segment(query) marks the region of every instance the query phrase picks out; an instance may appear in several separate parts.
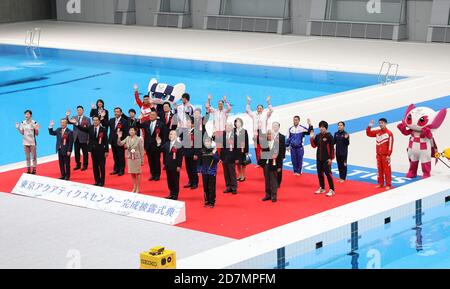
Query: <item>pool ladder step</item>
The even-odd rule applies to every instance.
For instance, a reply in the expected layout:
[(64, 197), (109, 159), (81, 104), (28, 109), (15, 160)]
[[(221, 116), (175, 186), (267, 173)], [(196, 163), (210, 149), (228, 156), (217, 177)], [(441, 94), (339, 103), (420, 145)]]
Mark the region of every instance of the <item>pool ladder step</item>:
[(390, 61), (383, 61), (383, 62), (380, 68), (378, 76), (378, 81), (384, 85), (388, 84), (389, 83), (394, 83), (397, 79), (398, 72), (399, 66), (398, 64), (389, 62)]
[(39, 48), (40, 44), (41, 34), (41, 28), (40, 28), (37, 27), (32, 30), (28, 30), (26, 34), (25, 41), (25, 45), (26, 43), (27, 47), (34, 48)]

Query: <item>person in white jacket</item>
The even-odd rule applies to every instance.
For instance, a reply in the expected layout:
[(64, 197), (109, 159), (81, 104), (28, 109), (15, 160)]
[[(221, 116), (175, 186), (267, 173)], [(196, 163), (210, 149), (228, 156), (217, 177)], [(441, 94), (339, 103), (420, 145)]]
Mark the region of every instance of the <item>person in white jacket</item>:
[(271, 97), (269, 95), (266, 100), (268, 106), (266, 110), (262, 104), (258, 104), (256, 112), (251, 111), (250, 102), (251, 104), (251, 98), (247, 95), (247, 100), (246, 113), (252, 118), (253, 124), (253, 139), (254, 143), (257, 162), (257, 164), (261, 157), (261, 150), (260, 139), (265, 139), (267, 131), (268, 121), (274, 111), (270, 102)]

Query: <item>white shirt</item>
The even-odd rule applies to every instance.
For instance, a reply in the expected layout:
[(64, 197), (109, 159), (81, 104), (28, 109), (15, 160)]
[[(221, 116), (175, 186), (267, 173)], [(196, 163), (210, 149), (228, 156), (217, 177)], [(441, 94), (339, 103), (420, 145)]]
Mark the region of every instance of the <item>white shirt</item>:
[(181, 104), (181, 105), (177, 107), (177, 113), (178, 127), (183, 128), (188, 128), (187, 126), (186, 115), (192, 116), (193, 112), (192, 104), (188, 103), (185, 105), (186, 104)]
[(156, 120), (152, 121), (150, 123), (150, 133), (153, 134), (155, 128), (156, 122)]
[(262, 133), (266, 133), (267, 129), (268, 121), (273, 112), (272, 105), (268, 105), (268, 109), (263, 110), (262, 114), (257, 112), (252, 112), (249, 104), (247, 104), (246, 109), (246, 113), (252, 118), (253, 122), (253, 129), (255, 133), (260, 129)]
[(171, 151), (176, 141), (172, 141), (170, 142), (169, 151)]
[(228, 113), (231, 109), (231, 107), (227, 101), (226, 104), (226, 109), (219, 110), (211, 107), (209, 108), (209, 112), (213, 115), (214, 119), (213, 124), (214, 132), (221, 131), (225, 131), (225, 127), (227, 122), (227, 120), (229, 113)]
[(94, 128), (96, 138), (98, 138), (99, 130), (99, 126), (95, 127)]
[(117, 118), (116, 117), (115, 124), (115, 128), (117, 128), (117, 126), (120, 121), (121, 117)]
[(23, 131), (23, 145), (28, 146), (35, 146), (36, 144), (36, 140), (35, 131), (33, 125), (37, 125), (37, 123), (35, 121), (31, 120), (28, 123), (26, 120), (22, 122), (19, 127), (20, 130)]

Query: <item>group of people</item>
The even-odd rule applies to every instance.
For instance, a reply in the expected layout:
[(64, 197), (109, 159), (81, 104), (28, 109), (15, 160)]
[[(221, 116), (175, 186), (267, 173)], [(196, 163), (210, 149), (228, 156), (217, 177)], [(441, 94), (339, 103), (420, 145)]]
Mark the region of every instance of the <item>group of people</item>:
[[(105, 186), (105, 163), (111, 149), (115, 166), (110, 175), (124, 176), (126, 166), (133, 181), (133, 193), (140, 193), (142, 168), (146, 157), (150, 170), (150, 181), (159, 181), (163, 170), (166, 174), (169, 193), (168, 199), (178, 200), (180, 190), (180, 176), (183, 160), (189, 181), (183, 188), (198, 189), (200, 174), (202, 178), (205, 207), (214, 207), (216, 200), (216, 179), (219, 162), (221, 162), (225, 184), (224, 194), (238, 194), (238, 183), (246, 181), (246, 166), (252, 162), (249, 156), (249, 135), (241, 118), (236, 118), (233, 123), (227, 121), (232, 107), (225, 96), (219, 101), (215, 109), (211, 104), (212, 97), (208, 96), (203, 116), (201, 108), (195, 108), (190, 102), (190, 94), (184, 93), (180, 105), (168, 103), (154, 104), (148, 94), (141, 100), (137, 85), (135, 85), (135, 102), (139, 107), (139, 114), (133, 109), (128, 109), (128, 115), (119, 107), (114, 108), (112, 118), (101, 99), (91, 106), (89, 117), (85, 115), (83, 106), (78, 106), (74, 115), (67, 111), (58, 128), (54, 130), (55, 122), (51, 121), (48, 129), (49, 134), (56, 137), (56, 147), (61, 175), (60, 179), (69, 180), (71, 173), (71, 154), (74, 149), (76, 167), (73, 170), (87, 170), (89, 162), (88, 155), (91, 155), (93, 173), (96, 186)], [(280, 124), (274, 121), (269, 128), (269, 120), (273, 112), (269, 96), (266, 100), (267, 108), (260, 104), (255, 111), (251, 111), (251, 98), (247, 97), (246, 112), (252, 120), (253, 140), (257, 162), (256, 166), (262, 168), (265, 180), (265, 195), (263, 201), (277, 202), (277, 192), (282, 183), (283, 167), (286, 151), (290, 151), (294, 175), (301, 175), (304, 152), (304, 137), (310, 136), (311, 147), (316, 148), (317, 171), (320, 187), (315, 193), (333, 196), (335, 192), (331, 169), (332, 159), (337, 158), (340, 182), (345, 182), (347, 175), (347, 159), (350, 136), (345, 130), (345, 122), (339, 122), (337, 131), (333, 136), (328, 130), (328, 123), (324, 121), (319, 122), (320, 133), (315, 135), (311, 121), (307, 120), (308, 127), (301, 125), (299, 116), (293, 117), (293, 126), (289, 128), (287, 137), (280, 132)], [(391, 187), (390, 156), (392, 152), (393, 138), (392, 134), (386, 127), (387, 120), (379, 119), (380, 130), (372, 130), (373, 120), (367, 128), (367, 136), (377, 137), (377, 158), (379, 174), (379, 187), (384, 186), (385, 178), (387, 190)], [(16, 123), (16, 127), (23, 136), (23, 142), (27, 163), (28, 173), (36, 174), (36, 140), (40, 127), (32, 118), (32, 110), (26, 110), (24, 122)], [(213, 131), (210, 135), (206, 130), (206, 123), (213, 117)], [(329, 191), (325, 191), (325, 175), (328, 181)]]

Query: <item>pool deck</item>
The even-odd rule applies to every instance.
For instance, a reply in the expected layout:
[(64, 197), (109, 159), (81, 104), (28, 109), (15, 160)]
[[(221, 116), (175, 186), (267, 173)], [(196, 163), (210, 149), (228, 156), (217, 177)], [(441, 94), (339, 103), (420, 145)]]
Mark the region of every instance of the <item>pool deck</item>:
[[(343, 93), (335, 94), (298, 103), (277, 107), (272, 119), (281, 122), (282, 131), (286, 132), (291, 123), (292, 115), (300, 114), (303, 120), (310, 118), (316, 123), (324, 118), (330, 123), (335, 123), (343, 119), (353, 119), (407, 106), (411, 103), (418, 103), (450, 95), (450, 45), (354, 39), (328, 38), (250, 33), (145, 27), (47, 21), (0, 24), (0, 43), (23, 45), (27, 30), (37, 27), (42, 29), (41, 47), (48, 47), (180, 58), (304, 68), (336, 70), (377, 74), (383, 61), (388, 61), (400, 64), (399, 74), (410, 78), (385, 86), (379, 85)], [(374, 139), (367, 139), (362, 131), (351, 135), (352, 141), (351, 152), (348, 163), (365, 167), (375, 167)], [(450, 145), (448, 134), (444, 133), (450, 131), (450, 117), (447, 118), (442, 127), (435, 135), (440, 148)], [(393, 154), (392, 165), (394, 171), (405, 172), (407, 168), (406, 152)], [(400, 135), (392, 122), (391, 127), (396, 135), (394, 151), (403, 152), (407, 145), (407, 138)], [(200, 251), (204, 240), (202, 235), (196, 231), (200, 240), (195, 248), (191, 246), (180, 247), (181, 256), (187, 256)], [(214, 240), (204, 241), (211, 248), (216, 245), (228, 243), (233, 240), (210, 236)], [(448, 175), (448, 170), (441, 165), (434, 168), (433, 175)], [(23, 166), (23, 162), (0, 167), (0, 171), (5, 171)], [(179, 228), (174, 228), (174, 236), (188, 236)], [(19, 244), (23, 236), (16, 234), (12, 243)], [(313, 157), (314, 152), (306, 147), (306, 157)], [(164, 234), (161, 238), (152, 240), (168, 243)], [(64, 267), (59, 263), (50, 261), (52, 267)], [(43, 159), (48, 161), (55, 160), (55, 155)], [(61, 219), (56, 227), (65, 225), (65, 221)], [(94, 261), (86, 266), (99, 266)], [(26, 265), (18, 260), (15, 266)], [(39, 200), (26, 200), (38, 204)], [(249, 122), (248, 118), (244, 115), (244, 122)], [(116, 244), (119, 248), (123, 244)]]

